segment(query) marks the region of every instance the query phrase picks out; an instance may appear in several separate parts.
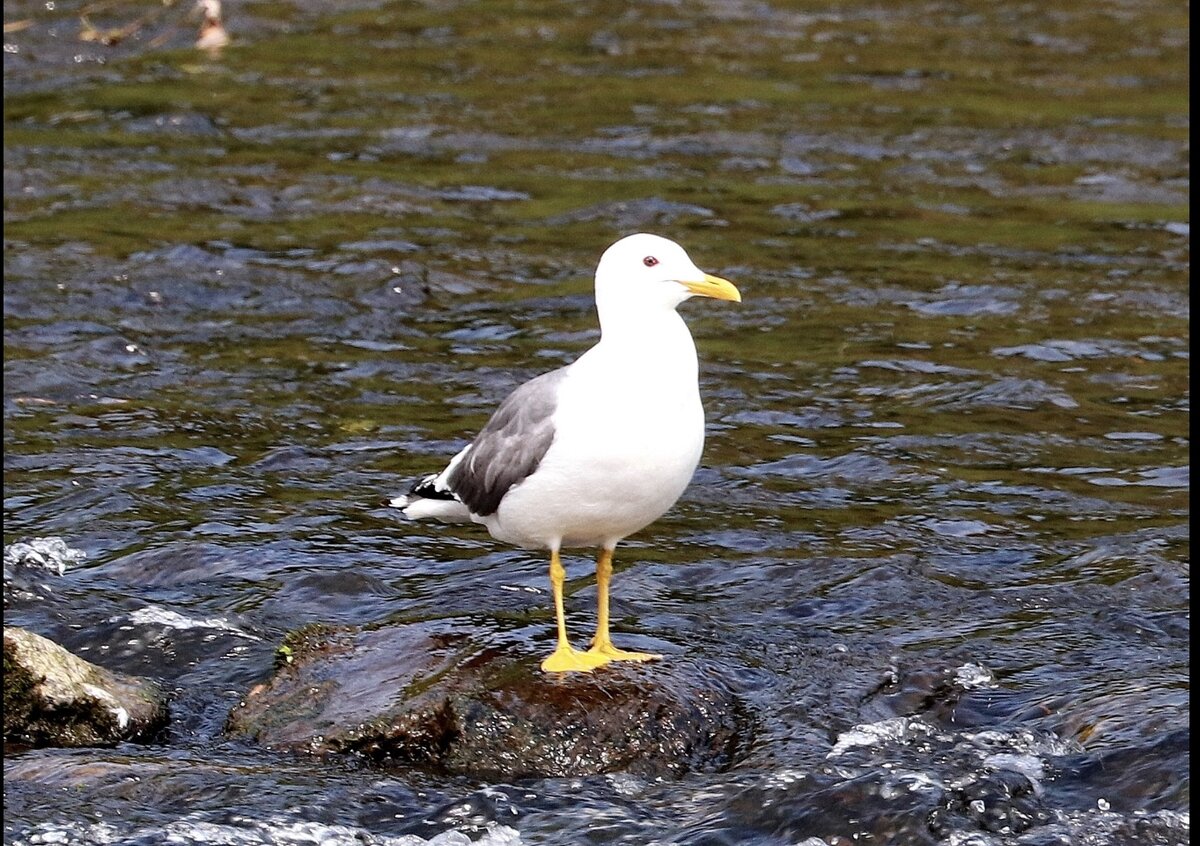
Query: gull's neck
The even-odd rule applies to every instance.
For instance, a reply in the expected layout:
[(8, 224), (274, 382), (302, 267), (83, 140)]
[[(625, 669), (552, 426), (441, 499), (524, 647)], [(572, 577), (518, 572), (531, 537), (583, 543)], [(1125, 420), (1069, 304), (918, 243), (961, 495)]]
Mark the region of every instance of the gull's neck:
[(598, 311), (602, 342), (606, 340), (624, 345), (637, 345), (653, 341), (657, 338), (664, 340), (672, 340), (682, 335), (691, 341), (691, 335), (680, 315), (672, 308), (655, 308), (607, 309), (600, 307)]
[(636, 372), (660, 373), (669, 378), (689, 381), (695, 385), (698, 368), (696, 349), (692, 336), (681, 316), (672, 308), (601, 312), (601, 339), (592, 350), (593, 356)]

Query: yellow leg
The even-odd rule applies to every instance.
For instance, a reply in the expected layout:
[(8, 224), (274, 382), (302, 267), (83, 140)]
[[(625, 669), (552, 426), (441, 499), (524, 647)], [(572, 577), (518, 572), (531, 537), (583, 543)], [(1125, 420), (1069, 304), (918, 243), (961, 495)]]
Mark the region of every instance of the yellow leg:
[(565, 573), (557, 550), (551, 550), (550, 579), (552, 587), (557, 620), (557, 646), (554, 652), (542, 661), (541, 666), (542, 670), (548, 672), (588, 672), (609, 662), (610, 658), (604, 655), (591, 652), (579, 652), (571, 647), (566, 632), (563, 592)]
[(624, 651), (616, 648), (612, 643), (609, 630), (609, 589), (612, 572), (612, 549), (602, 549), (597, 560), (598, 614), (597, 630), (587, 654), (602, 656), (614, 661), (648, 661), (660, 659), (661, 655), (656, 654)]

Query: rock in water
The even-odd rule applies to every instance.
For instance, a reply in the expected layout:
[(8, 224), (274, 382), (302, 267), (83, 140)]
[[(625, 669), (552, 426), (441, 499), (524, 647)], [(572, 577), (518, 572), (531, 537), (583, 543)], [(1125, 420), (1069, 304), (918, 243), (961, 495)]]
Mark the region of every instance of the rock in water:
[(41, 746), (71, 747), (112, 745), (118, 742), (148, 739), (166, 724), (168, 716), (165, 694), (153, 681), (112, 672), (83, 660), (50, 640), (17, 627), (3, 627), (3, 671), (4, 741)]
[(654, 665), (612, 664), (592, 674), (546, 674), (541, 671), (536, 647), (495, 640), (482, 650), (469, 638), (472, 631), (442, 620), (368, 630), (309, 627), (287, 637), (273, 679), (251, 690), (230, 716), (227, 727), (230, 734), (248, 736), (269, 747), (314, 754), (353, 753), (380, 765), (411, 766), (493, 780), (554, 776), (578, 776), (621, 771), (645, 777), (678, 776), (690, 770), (719, 770), (731, 766), (748, 743), (751, 723), (747, 710), (721, 674), (688, 658), (671, 657)]

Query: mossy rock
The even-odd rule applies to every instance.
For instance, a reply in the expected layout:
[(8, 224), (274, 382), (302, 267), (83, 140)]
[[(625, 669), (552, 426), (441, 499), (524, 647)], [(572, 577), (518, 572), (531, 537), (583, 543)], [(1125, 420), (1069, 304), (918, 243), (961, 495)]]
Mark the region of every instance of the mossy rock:
[(649, 665), (611, 664), (590, 674), (547, 674), (539, 669), (541, 655), (516, 636), (481, 645), (477, 633), (443, 620), (367, 629), (326, 629), (287, 639), (294, 645), (288, 663), (277, 662), (274, 677), (250, 690), (228, 718), (227, 731), (275, 749), (318, 755), (350, 755), (383, 767), (415, 767), (485, 779), (588, 775), (623, 771), (646, 777), (677, 777), (691, 770), (721, 770), (733, 765), (749, 744), (753, 720), (721, 669), (678, 655)]
[(144, 741), (152, 738), (168, 721), (167, 699), (160, 687), (150, 680), (114, 673), (84, 660), (49, 640), (20, 628), (5, 627), (3, 640), (4, 686), (4, 741), (35, 746), (77, 747), (113, 745), (122, 741)]

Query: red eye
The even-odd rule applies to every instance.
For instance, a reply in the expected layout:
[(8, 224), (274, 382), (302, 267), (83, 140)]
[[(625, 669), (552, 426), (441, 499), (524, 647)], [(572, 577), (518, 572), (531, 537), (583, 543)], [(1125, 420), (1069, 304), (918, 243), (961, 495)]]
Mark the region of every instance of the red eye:
[(643, 260), (643, 264), (648, 267), (652, 267), (658, 264), (659, 260), (653, 256), (646, 256)]

